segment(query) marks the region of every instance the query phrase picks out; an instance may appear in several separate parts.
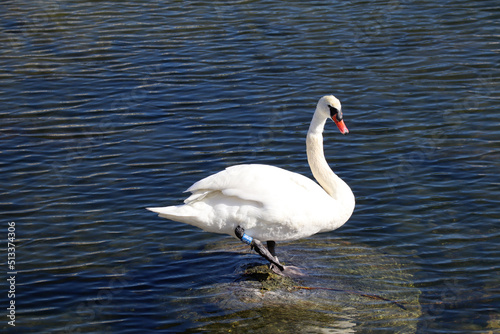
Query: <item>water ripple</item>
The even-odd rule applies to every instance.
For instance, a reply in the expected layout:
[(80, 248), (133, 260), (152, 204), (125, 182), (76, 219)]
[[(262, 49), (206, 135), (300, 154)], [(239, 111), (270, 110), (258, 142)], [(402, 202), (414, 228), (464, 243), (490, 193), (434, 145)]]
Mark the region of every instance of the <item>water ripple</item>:
[[(337, 248), (323, 241), (338, 237), (353, 257), (400, 263), (403, 274), (412, 274), (411, 286), (420, 292), (421, 316), (406, 319), (417, 332), (493, 332), (498, 326), (498, 247), (499, 149), (500, 117), (497, 111), (499, 74), (497, 30), (498, 6), (494, 1), (469, 2), (458, 0), (444, 3), (398, 1), (337, 3), (315, 2), (178, 2), (48, 2), (6, 1), (0, 19), (1, 63), (0, 92), (2, 127), (0, 138), (1, 208), (6, 221), (15, 221), (19, 280), (18, 319), (22, 332), (74, 332), (127, 332), (163, 330), (181, 332), (224, 329), (227, 321), (250, 329), (252, 319), (267, 319), (272, 310), (250, 309), (245, 313), (224, 309), (225, 295), (212, 289), (219, 283), (233, 283), (243, 265), (260, 260), (222, 236), (204, 233), (193, 227), (160, 219), (143, 209), (149, 206), (182, 203), (183, 191), (197, 180), (230, 165), (244, 163), (268, 163), (312, 177), (305, 154), (305, 134), (318, 97), (332, 92), (341, 99), (350, 136), (341, 137), (331, 121), (325, 130), (325, 154), (332, 168), (352, 187), (358, 201), (353, 217), (342, 229), (284, 247), (284, 256), (293, 259), (308, 254), (319, 270), (332, 270), (328, 258), (338, 259)], [(338, 331), (398, 331), (397, 324), (381, 321), (360, 321), (352, 326), (348, 309), (334, 313), (345, 321)], [(330, 284), (340, 284), (374, 264), (367, 261)], [(308, 320), (290, 313), (288, 323), (302, 325)], [(224, 245), (217, 252), (204, 249), (213, 244)], [(386, 254), (377, 258), (369, 256), (375, 249)], [(381, 278), (378, 282), (391, 285), (399, 282)], [(381, 308), (380, 301), (369, 301)]]

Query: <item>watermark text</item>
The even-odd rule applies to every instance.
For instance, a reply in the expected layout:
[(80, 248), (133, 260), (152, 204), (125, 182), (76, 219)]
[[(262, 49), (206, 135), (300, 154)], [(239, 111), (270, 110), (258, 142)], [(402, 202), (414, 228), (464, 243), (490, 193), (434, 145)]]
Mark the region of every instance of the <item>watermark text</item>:
[(8, 324), (11, 326), (15, 326), (16, 316), (16, 278), (17, 274), (16, 267), (16, 248), (15, 244), (16, 236), (16, 229), (15, 222), (8, 222), (7, 233), (7, 274), (8, 290), (7, 294), (9, 303), (8, 302), (7, 312)]

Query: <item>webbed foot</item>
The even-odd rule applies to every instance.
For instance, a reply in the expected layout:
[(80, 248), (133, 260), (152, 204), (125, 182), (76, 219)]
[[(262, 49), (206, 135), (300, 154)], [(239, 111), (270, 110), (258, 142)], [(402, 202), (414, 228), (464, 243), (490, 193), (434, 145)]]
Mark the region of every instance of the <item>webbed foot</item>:
[(306, 276), (306, 275), (302, 270), (295, 266), (284, 266), (284, 270), (279, 273), (279, 274), (284, 276), (294, 278), (292, 277), (297, 277)]

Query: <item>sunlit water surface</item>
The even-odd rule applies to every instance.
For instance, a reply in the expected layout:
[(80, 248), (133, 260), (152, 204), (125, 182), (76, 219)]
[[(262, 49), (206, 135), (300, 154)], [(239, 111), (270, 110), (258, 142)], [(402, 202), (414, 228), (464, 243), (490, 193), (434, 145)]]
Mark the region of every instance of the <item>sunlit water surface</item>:
[[(90, 1), (19, 1), (0, 3), (0, 99), (1, 107), (0, 160), (2, 229), (6, 240), (8, 222), (16, 222), (16, 331), (25, 333), (237, 332), (265, 332), (279, 329), (339, 333), (390, 333), (412, 331), (420, 333), (494, 333), (500, 329), (500, 229), (500, 112), (499, 26), (500, 10), (497, 1), (263, 1), (209, 2), (177, 1), (124, 2)], [(182, 192), (198, 179), (237, 163), (267, 163), (312, 177), (306, 161), (304, 137), (316, 103), (321, 96), (334, 93), (342, 102), (349, 135), (341, 136), (331, 121), (325, 132), (325, 154), (331, 166), (352, 188), (358, 202), (352, 218), (339, 230), (278, 247), (282, 259), (308, 267), (309, 278), (298, 283), (337, 289), (353, 288), (417, 306), (411, 314), (389, 302), (357, 296), (357, 304), (343, 303), (327, 310), (316, 305), (280, 304), (285, 298), (260, 300), (260, 304), (230, 301), (242, 283), (242, 270), (251, 263), (264, 263), (258, 256), (227, 236), (204, 233), (196, 228), (158, 218), (144, 207), (177, 204), (187, 195)], [(4, 283), (1, 328), (12, 330), (6, 311), (8, 286)], [(373, 315), (383, 308), (392, 306), (394, 322)], [(410, 293), (411, 301), (389, 291), (396, 286)], [(364, 267), (378, 270), (375, 276), (362, 275)], [(329, 292), (329, 303), (346, 292)], [(7, 253), (3, 252), (4, 273), (7, 277)], [(398, 267), (396, 281), (387, 273)]]

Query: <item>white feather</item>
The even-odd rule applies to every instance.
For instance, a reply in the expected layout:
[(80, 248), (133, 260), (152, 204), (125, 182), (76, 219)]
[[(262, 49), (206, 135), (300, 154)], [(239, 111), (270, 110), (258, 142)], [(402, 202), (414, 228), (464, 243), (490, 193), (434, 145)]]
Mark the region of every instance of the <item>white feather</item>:
[(304, 176), (273, 166), (257, 164), (239, 165), (230, 167), (195, 183), (187, 191), (192, 194), (184, 201), (184, 205), (154, 208), (148, 208), (162, 217), (196, 226), (206, 231), (234, 235), (235, 228), (239, 225), (245, 229), (245, 233), (262, 241), (271, 240), (278, 241), (299, 239), (320, 232), (333, 230), (346, 223), (354, 208), (354, 196), (348, 186), (330, 170), (324, 158), (321, 133), (329, 113), (327, 106), (333, 104), (340, 111), (340, 102), (332, 96), (326, 96), (319, 101), (307, 138), (307, 149), (309, 162), (313, 173), (323, 187)]

